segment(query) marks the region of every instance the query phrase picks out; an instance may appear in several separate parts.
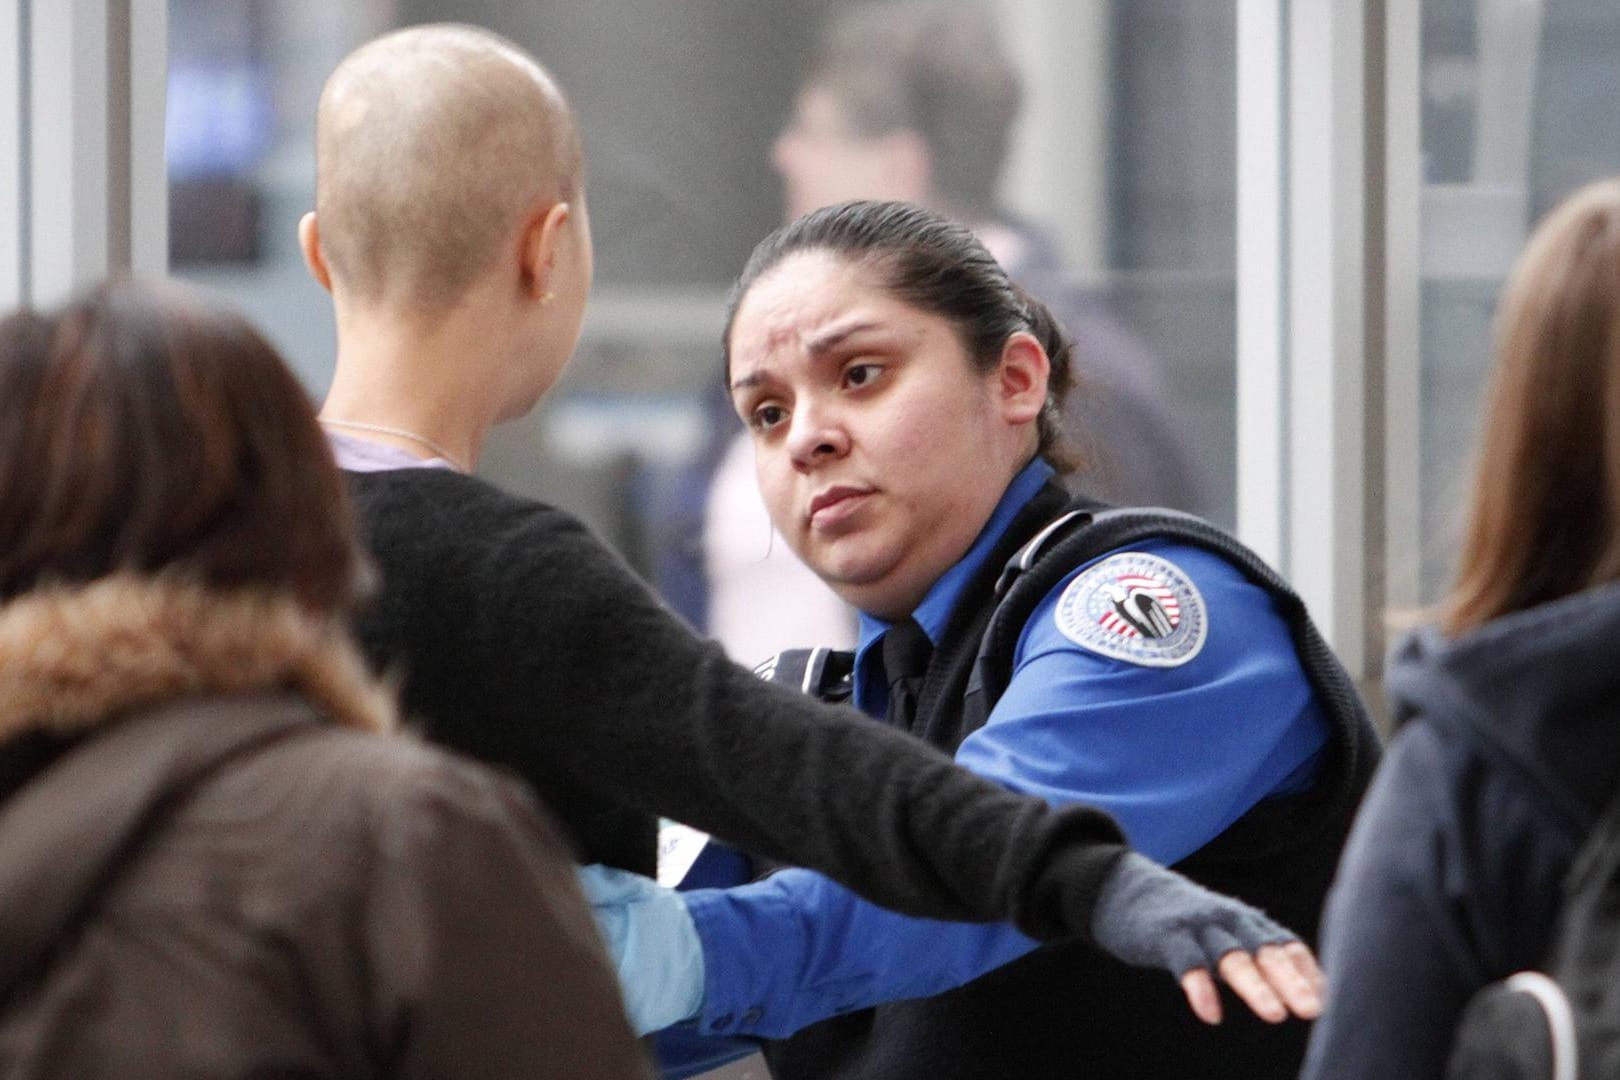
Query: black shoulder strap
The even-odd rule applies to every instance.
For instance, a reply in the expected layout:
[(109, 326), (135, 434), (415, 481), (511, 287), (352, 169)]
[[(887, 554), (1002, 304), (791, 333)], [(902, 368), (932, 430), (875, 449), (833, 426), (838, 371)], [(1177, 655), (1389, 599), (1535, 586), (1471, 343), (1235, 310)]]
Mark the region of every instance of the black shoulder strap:
[(784, 650), (755, 667), (754, 673), (766, 681), (786, 685), (826, 702), (835, 703), (847, 702), (852, 695), (854, 653), (822, 647)]
[(1146, 538), (1206, 538), (1224, 547), (1225, 534), (1197, 517), (1168, 509), (1115, 508), (1089, 499), (1078, 499), (1014, 554), (1005, 564), (996, 585), (998, 605), (984, 633), (968, 693), (976, 719), (970, 726), (979, 727), (1008, 685), (1018, 637), (1035, 607), (1069, 572), (1119, 548)]
[(1209, 550), (1237, 567), (1249, 580), (1268, 591), (1288, 625), (1305, 672), (1344, 741), (1342, 748), (1350, 757), (1345, 763), (1351, 775), (1361, 776), (1372, 767), (1365, 748), (1377, 746), (1370, 719), (1354, 684), (1309, 617), (1304, 602), (1262, 558), (1214, 525), (1188, 513), (1162, 508), (1112, 508), (1089, 499), (1076, 499), (1069, 509), (1016, 553), (1006, 564), (996, 588), (1001, 598), (982, 639), (966, 698), (968, 731), (981, 726), (1010, 681), (1015, 650), (1021, 631), (1036, 606), (1069, 572), (1105, 554), (1150, 538), (1171, 540)]

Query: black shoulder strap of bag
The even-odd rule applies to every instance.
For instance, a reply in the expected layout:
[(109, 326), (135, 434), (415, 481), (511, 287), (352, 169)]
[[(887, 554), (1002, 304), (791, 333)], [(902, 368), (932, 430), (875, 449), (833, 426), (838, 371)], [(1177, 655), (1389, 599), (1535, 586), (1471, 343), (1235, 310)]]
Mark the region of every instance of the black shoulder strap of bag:
[(1523, 971), (1480, 989), (1470, 1000), (1455, 1030), (1446, 1075), (1449, 1080), (1470, 1080), (1475, 1077), (1510, 1077), (1516, 1080), (1577, 1080), (1615, 1076), (1620, 1065), (1620, 796), (1617, 792), (1583, 841), (1565, 877), (1553, 943), (1541, 971)]
[(1554, 1052), (1571, 1058), (1571, 1072), (1579, 1076), (1614, 1076), (1620, 1067), (1620, 794), (1618, 790), (1583, 842), (1566, 877), (1549, 968), (1553, 981), (1564, 993), (1569, 1016), (1534, 978), (1521, 980), (1523, 990), (1541, 986), (1541, 1004), (1547, 1011)]

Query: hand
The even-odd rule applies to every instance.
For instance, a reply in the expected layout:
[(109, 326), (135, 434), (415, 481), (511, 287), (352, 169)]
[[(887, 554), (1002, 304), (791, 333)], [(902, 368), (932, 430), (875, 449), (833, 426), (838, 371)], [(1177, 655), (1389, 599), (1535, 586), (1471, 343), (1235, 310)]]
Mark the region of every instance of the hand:
[(599, 865), (578, 868), (578, 877), (619, 976), (626, 1012), (638, 1036), (697, 1016), (703, 1001), (705, 966), (700, 940), (680, 894), (640, 875)]
[(1217, 894), (1136, 853), (1126, 853), (1104, 885), (1092, 918), (1093, 938), (1100, 947), (1129, 964), (1164, 968), (1178, 976), (1191, 1008), (1202, 1021), (1215, 1025), (1221, 1021), (1221, 1004), (1211, 973), (1214, 969), (1260, 1018), (1276, 1024), (1291, 1015), (1314, 1019), (1322, 1008), (1323, 978), (1311, 951), (1292, 933), (1244, 902)]
[[(1320, 1014), (1324, 989), (1324, 978), (1309, 947), (1298, 940), (1283, 944), (1267, 944), (1252, 952), (1238, 948), (1220, 956), (1216, 970), (1258, 1017), (1272, 1023), (1278, 1023), (1288, 1018), (1290, 1013), (1303, 1019), (1313, 1019)], [(1181, 975), (1181, 985), (1194, 1014), (1208, 1024), (1219, 1024), (1222, 1018), (1221, 1001), (1212, 976), (1207, 968), (1195, 968)]]

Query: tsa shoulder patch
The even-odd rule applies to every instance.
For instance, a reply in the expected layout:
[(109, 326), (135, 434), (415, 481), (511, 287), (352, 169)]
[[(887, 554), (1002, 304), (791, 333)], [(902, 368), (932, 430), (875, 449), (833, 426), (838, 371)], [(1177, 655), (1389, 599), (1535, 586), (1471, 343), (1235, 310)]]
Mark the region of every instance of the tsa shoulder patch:
[(1151, 667), (1177, 667), (1190, 661), (1201, 651), (1208, 629), (1207, 611), (1201, 594), (1188, 576), (1173, 562), (1145, 552), (1122, 552), (1107, 557), (1076, 576), (1062, 593), (1054, 611), (1055, 626), (1064, 636), (1089, 651), (1132, 664)]

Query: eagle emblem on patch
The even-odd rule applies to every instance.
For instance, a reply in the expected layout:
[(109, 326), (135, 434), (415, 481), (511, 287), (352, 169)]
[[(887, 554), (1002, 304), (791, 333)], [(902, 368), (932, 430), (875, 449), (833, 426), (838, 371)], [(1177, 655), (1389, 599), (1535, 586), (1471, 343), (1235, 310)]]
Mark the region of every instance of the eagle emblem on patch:
[(1175, 564), (1156, 555), (1140, 552), (1121, 552), (1105, 558), (1076, 576), (1061, 595), (1054, 612), (1055, 625), (1065, 637), (1090, 651), (1125, 662), (1150, 667), (1175, 667), (1191, 661), (1201, 650), (1207, 634), (1208, 620), (1203, 598), (1190, 578)]

